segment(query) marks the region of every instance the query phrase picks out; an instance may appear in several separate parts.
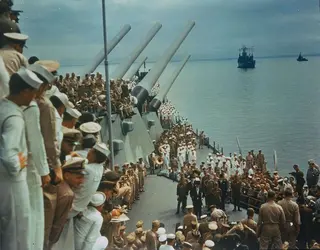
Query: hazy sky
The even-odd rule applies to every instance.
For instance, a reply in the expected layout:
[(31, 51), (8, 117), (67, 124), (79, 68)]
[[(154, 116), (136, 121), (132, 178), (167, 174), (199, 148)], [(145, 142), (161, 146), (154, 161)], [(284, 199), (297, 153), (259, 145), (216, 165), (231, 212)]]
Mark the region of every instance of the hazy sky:
[[(130, 24), (133, 28), (110, 55), (111, 61), (121, 60), (132, 51), (157, 20), (164, 25), (143, 54), (155, 60), (172, 42), (190, 20), (196, 21), (196, 25), (187, 38), (177, 53), (178, 57), (190, 53), (193, 58), (223, 58), (236, 57), (240, 46), (244, 44), (255, 47), (255, 56), (261, 56), (304, 53), (320, 53), (320, 16), (318, 0), (106, 0), (107, 10), (108, 34), (110, 40), (125, 24)], [(99, 52), (103, 46), (102, 33), (101, 0), (15, 0), (15, 9), (23, 10), (20, 20), (21, 31), (31, 36), (28, 42), (29, 49), (24, 52), (27, 56), (36, 55), (42, 59), (56, 59), (65, 64), (85, 64), (87, 59), (91, 58)]]

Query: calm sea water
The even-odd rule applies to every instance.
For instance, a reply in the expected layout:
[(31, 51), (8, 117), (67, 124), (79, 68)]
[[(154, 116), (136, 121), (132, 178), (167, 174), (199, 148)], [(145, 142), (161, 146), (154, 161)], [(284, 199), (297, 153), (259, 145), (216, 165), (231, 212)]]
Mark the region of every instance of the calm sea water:
[[(312, 57), (309, 62), (299, 63), (293, 58), (265, 59), (257, 59), (257, 69), (245, 71), (236, 68), (236, 60), (220, 61), (192, 61), (187, 64), (169, 92), (168, 97), (183, 116), (187, 117), (194, 127), (205, 131), (208, 136), (224, 148), (225, 154), (232, 152), (238, 152), (236, 137), (238, 136), (244, 155), (250, 149), (262, 149), (267, 159), (269, 168), (273, 170), (273, 153), (276, 149), (278, 160), (278, 170), (284, 174), (292, 170), (293, 164), (299, 164), (303, 170), (306, 170), (308, 159), (316, 159), (320, 162), (320, 107), (319, 103), (320, 89), (320, 58)], [(177, 65), (177, 63), (171, 63), (159, 80), (160, 84), (165, 84)], [(60, 72), (79, 72), (80, 67), (63, 67)], [(111, 76), (116, 65), (110, 65)], [(99, 66), (98, 71), (103, 73), (103, 67)], [(147, 66), (152, 68), (152, 63)]]

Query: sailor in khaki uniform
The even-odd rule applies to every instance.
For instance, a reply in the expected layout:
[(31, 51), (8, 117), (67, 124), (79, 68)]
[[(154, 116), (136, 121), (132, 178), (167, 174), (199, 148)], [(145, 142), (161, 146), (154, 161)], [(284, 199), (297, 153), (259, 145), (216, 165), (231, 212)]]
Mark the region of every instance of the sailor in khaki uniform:
[(33, 249), (31, 245), (31, 240), (29, 235), (31, 227), (29, 194), (26, 176), (27, 176), (27, 157), (28, 153), (27, 149), (25, 125), (22, 109), (21, 111), (20, 106), (28, 106), (35, 97), (37, 91), (43, 82), (31, 71), (21, 68), (18, 72), (13, 74), (9, 83), (10, 89), (10, 93), (8, 97), (0, 100), (0, 159), (0, 215), (1, 219), (0, 230), (0, 249), (9, 250), (29, 250)]
[(268, 202), (263, 204), (260, 208), (259, 213), (258, 224), (257, 235), (258, 239), (260, 236), (260, 250), (267, 250), (269, 245), (273, 245), (273, 249), (282, 249), (281, 232), (285, 225), (286, 220), (284, 212), (281, 206), (275, 203), (275, 193), (272, 191), (268, 191)]
[(158, 220), (156, 220), (152, 222), (152, 229), (148, 231), (147, 230), (146, 237), (146, 246), (147, 250), (156, 250), (157, 248), (157, 235), (156, 233), (160, 226), (160, 221)]
[(278, 203), (282, 208), (284, 212), (286, 220), (285, 228), (282, 232), (282, 242), (287, 241), (289, 244), (289, 249), (295, 249), (296, 247), (296, 239), (298, 235), (300, 228), (301, 221), (300, 220), (300, 216), (299, 207), (297, 203), (293, 201), (292, 202), (293, 191), (291, 188), (287, 188), (284, 192), (285, 198), (284, 198), (280, 201)]
[[(56, 207), (51, 212), (54, 216), (50, 232), (48, 248), (44, 249), (50, 249), (54, 244), (58, 242), (54, 249), (73, 249), (73, 246), (65, 243), (68, 238), (68, 234), (61, 234), (64, 228), (67, 221), (69, 211), (70, 211), (74, 197), (73, 189), (77, 189), (82, 185), (84, 181), (84, 177), (87, 173), (85, 171), (85, 159), (81, 158), (72, 158), (64, 164), (62, 168), (63, 172), (64, 181), (57, 186), (57, 200)], [(66, 226), (66, 230), (64, 232), (68, 231)]]
[(10, 76), (14, 73), (18, 71), (21, 67), (27, 67), (28, 63), (27, 59), (23, 56), (23, 49), (28, 38), (28, 36), (23, 34), (17, 33), (4, 33), (5, 42), (5, 46), (3, 46), (0, 50), (0, 55), (3, 59), (6, 68)]
[[(43, 249), (44, 233), (44, 208), (42, 186), (46, 186), (50, 182), (49, 167), (47, 162), (47, 158), (40, 126), (40, 114), (39, 107), (34, 99), (27, 108), (24, 109), (24, 113), (26, 125), (27, 139), (28, 149), (31, 154), (28, 158), (27, 179), (31, 209), (30, 214), (30, 218), (33, 224), (33, 225), (30, 231), (30, 238), (34, 249)], [(34, 72), (43, 83), (39, 89), (37, 95), (42, 95), (49, 83), (50, 83), (54, 80), (54, 76), (42, 66), (38, 65), (31, 65), (28, 69)]]
[(89, 134), (93, 134), (96, 138), (98, 143), (100, 140), (99, 133), (101, 130), (101, 125), (95, 122), (87, 122), (82, 124), (81, 125), (79, 128), (83, 135), (83, 137), (84, 137)]
[(89, 205), (86, 210), (83, 211), (82, 215), (74, 219), (74, 232), (75, 246), (75, 250), (83, 250), (92, 249), (94, 244), (99, 238), (101, 236), (100, 231), (102, 226), (103, 220), (101, 213), (106, 197), (104, 193), (100, 192), (96, 192), (92, 197)]
[(188, 205), (187, 207), (186, 205), (187, 213), (184, 217), (183, 221), (184, 235), (186, 236), (188, 232), (192, 230), (192, 221), (196, 221), (196, 222), (198, 225), (197, 216), (193, 214), (193, 205)]

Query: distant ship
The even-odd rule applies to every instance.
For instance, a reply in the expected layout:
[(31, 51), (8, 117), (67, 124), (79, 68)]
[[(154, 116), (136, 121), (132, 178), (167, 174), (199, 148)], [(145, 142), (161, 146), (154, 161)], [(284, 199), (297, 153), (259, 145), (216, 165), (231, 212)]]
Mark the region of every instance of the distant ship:
[(243, 46), (243, 47), (239, 49), (238, 66), (238, 68), (247, 69), (251, 69), (255, 68), (255, 64), (256, 62), (254, 59), (253, 52), (252, 48), (251, 50), (249, 49), (245, 46)]
[(302, 62), (307, 61), (309, 60), (307, 59), (300, 54), (302, 53), (300, 53), (297, 59), (298, 62)]

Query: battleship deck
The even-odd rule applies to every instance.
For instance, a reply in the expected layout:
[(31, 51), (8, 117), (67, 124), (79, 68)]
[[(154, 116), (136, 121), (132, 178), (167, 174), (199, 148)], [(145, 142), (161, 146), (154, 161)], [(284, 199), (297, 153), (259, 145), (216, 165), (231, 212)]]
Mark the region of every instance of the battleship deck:
[[(130, 220), (127, 224), (127, 231), (129, 232), (135, 230), (135, 225), (138, 220), (144, 220), (144, 228), (149, 229), (151, 228), (151, 224), (153, 220), (158, 219), (164, 224), (168, 232), (174, 232), (176, 223), (183, 222), (183, 214), (181, 213), (178, 215), (175, 214), (177, 205), (176, 188), (177, 183), (164, 177), (159, 177), (154, 175), (146, 177), (145, 184), (145, 192), (140, 194), (140, 200), (135, 203), (128, 215)], [(237, 221), (246, 218), (246, 211), (242, 209), (242, 212), (232, 212), (233, 206), (232, 204), (226, 204), (226, 211), (230, 221)], [(205, 160), (208, 154), (211, 150), (206, 148), (197, 150), (197, 162), (200, 163)], [(192, 204), (189, 196), (188, 200), (188, 204)]]

